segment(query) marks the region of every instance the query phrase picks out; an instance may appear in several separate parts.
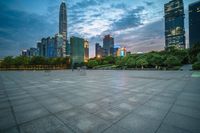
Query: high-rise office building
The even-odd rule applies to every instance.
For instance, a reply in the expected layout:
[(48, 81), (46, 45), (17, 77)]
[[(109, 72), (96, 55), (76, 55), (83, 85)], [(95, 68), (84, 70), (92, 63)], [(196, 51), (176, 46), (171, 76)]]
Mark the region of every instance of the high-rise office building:
[(104, 50), (100, 44), (98, 43), (96, 43), (95, 46), (95, 56), (96, 58), (100, 58), (104, 57)]
[(46, 57), (47, 57), (47, 39), (46, 38), (42, 38), (41, 41), (42, 48), (41, 51), (41, 56)]
[(38, 41), (37, 43), (38, 55), (38, 56), (42, 56), (43, 55), (42, 52), (42, 45), (41, 41)]
[(60, 33), (63, 37), (62, 53), (62, 57), (66, 57), (67, 55), (66, 51), (67, 49), (67, 43), (68, 45), (67, 40), (67, 7), (64, 1), (63, 1), (60, 6), (59, 19), (59, 35)]
[(184, 16), (185, 18), (184, 11), (184, 5), (183, 0), (171, 0), (170, 2), (164, 5), (165, 17), (165, 42), (166, 48), (171, 46), (174, 45), (181, 48), (185, 48), (185, 37), (184, 20)]
[(84, 62), (88, 62), (89, 58), (89, 44), (88, 40), (84, 40)]
[(26, 49), (27, 50), (22, 50), (22, 51), (21, 55), (24, 56), (30, 56), (30, 50)]
[(67, 37), (67, 8), (65, 2), (63, 1), (60, 6), (59, 19), (59, 34), (61, 34), (65, 37)]
[(38, 48), (30, 48), (29, 52), (30, 50), (30, 55), (31, 57), (35, 56), (39, 56), (39, 52)]
[(56, 57), (56, 53), (55, 42), (55, 38), (53, 37), (48, 37), (47, 40), (47, 57), (50, 58)]
[(200, 1), (198, 1), (189, 5), (189, 44), (191, 49), (195, 44), (199, 44), (200, 46), (200, 32), (199, 34), (200, 30)]
[(63, 36), (60, 34), (56, 34), (55, 37), (55, 47), (56, 51), (55, 49), (56, 57), (63, 57), (62, 50), (63, 52)]
[(112, 36), (108, 35), (106, 35), (103, 40), (103, 47), (105, 51), (105, 56), (113, 56), (114, 54), (114, 38)]
[(66, 56), (69, 57), (70, 55), (70, 44), (68, 40), (66, 42)]
[(84, 39), (82, 38), (72, 36), (70, 39), (71, 56), (71, 62), (72, 66), (73, 66), (77, 64), (83, 63), (84, 61)]

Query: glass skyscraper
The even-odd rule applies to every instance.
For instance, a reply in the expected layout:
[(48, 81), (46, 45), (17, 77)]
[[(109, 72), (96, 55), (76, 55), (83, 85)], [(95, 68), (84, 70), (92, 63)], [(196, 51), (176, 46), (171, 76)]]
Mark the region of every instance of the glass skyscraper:
[(67, 10), (65, 2), (62, 2), (60, 6), (59, 19), (59, 34), (61, 34), (65, 37), (67, 37)]
[(197, 45), (197, 42), (200, 46), (200, 1), (198, 1), (189, 5), (189, 43), (191, 49), (196, 43)]
[(184, 12), (184, 5), (183, 0), (171, 0), (170, 2), (164, 5), (165, 17), (165, 42), (166, 48), (174, 45), (181, 48), (185, 48), (186, 47), (185, 42), (185, 37), (184, 20), (185, 17)]
[(76, 65), (77, 64), (83, 63), (84, 61), (84, 39), (76, 37), (71, 37), (70, 40), (71, 56), (71, 60), (72, 66)]
[(108, 35), (106, 35), (103, 40), (103, 47), (105, 51), (105, 56), (113, 56), (114, 54), (114, 38), (112, 36)]

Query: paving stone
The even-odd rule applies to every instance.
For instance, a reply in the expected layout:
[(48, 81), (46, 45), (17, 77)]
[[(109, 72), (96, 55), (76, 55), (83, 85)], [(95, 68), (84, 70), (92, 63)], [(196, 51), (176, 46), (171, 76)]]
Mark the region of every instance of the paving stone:
[(157, 133), (193, 133), (191, 132), (190, 131), (175, 127), (176, 126), (172, 126), (165, 124), (163, 124), (159, 129)]
[(99, 118), (92, 114), (91, 114), (79, 109), (70, 109), (72, 110), (65, 111), (61, 113), (57, 114), (56, 114), (64, 123), (68, 124), (71, 128), (77, 132), (83, 132), (85, 133), (90, 132), (94, 132), (96, 133), (104, 131), (109, 125), (109, 123)]
[(130, 131), (128, 132), (139, 133), (154, 133), (159, 126), (159, 124), (162, 122), (157, 120), (151, 119), (149, 119), (140, 115), (132, 114), (131, 114), (127, 116), (123, 119), (117, 123), (117, 126), (122, 127), (128, 130)]
[(73, 132), (69, 127), (65, 125), (56, 118), (53, 116), (47, 116), (49, 117), (45, 117), (37, 120), (31, 121), (33, 122), (26, 123), (20, 126), (21, 132), (22, 133), (73, 133)]
[(102, 133), (132, 133), (130, 131), (120, 127), (113, 125), (115, 126), (113, 126), (109, 128), (105, 131)]
[(188, 117), (188, 116), (175, 113), (171, 113), (173, 112), (169, 113), (165, 120), (164, 119), (164, 123), (180, 128), (196, 133), (200, 132), (200, 127), (199, 125), (200, 121), (199, 119), (195, 119), (192, 117)]
[(42, 108), (37, 108), (39, 109), (36, 109), (24, 111), (17, 112), (15, 113), (18, 124), (19, 124), (30, 121), (36, 119), (40, 118), (41, 117), (49, 115), (49, 113), (46, 109)]
[[(199, 101), (200, 91), (199, 87), (200, 85), (199, 78), (191, 78), (192, 72), (188, 71), (115, 71), (86, 71), (86, 76), (80, 76), (79, 71), (60, 70), (62, 71), (53, 71), (46, 73), (43, 71), (24, 71), (0, 72), (0, 103), (0, 131), (7, 132), (17, 132), (14, 116), (15, 116), (22, 132), (37, 132), (41, 133), (46, 132), (87, 132), (95, 132), (148, 133), (153, 133), (157, 131), (159, 133), (166, 132), (199, 133), (199, 123), (200, 99)], [(164, 116), (169, 112), (166, 118)], [(14, 112), (12, 113), (11, 108)]]
[(138, 108), (133, 112), (137, 114), (138, 114), (147, 118), (150, 118), (158, 120), (163, 120), (166, 114), (167, 114), (167, 110), (164, 110), (153, 107), (147, 106), (142, 106)]

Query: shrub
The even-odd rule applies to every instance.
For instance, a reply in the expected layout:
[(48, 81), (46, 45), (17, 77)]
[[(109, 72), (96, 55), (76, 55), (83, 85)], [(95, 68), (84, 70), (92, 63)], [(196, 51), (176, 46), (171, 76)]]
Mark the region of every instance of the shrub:
[(173, 56), (169, 56), (169, 58), (168, 56), (164, 63), (165, 65), (171, 68), (172, 67), (176, 66), (180, 66), (181, 65), (181, 61), (180, 60), (179, 61), (177, 57)]
[(89, 60), (88, 64), (87, 64), (89, 68), (92, 68), (98, 65), (98, 62), (95, 60)]
[(197, 62), (192, 65), (193, 70), (200, 70), (200, 61)]

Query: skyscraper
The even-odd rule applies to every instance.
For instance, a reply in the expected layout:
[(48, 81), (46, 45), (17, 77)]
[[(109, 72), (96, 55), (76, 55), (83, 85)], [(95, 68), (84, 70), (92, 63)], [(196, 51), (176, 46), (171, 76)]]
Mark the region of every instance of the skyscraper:
[(105, 56), (113, 56), (114, 52), (114, 38), (111, 36), (110, 35), (106, 35), (103, 40), (103, 47), (105, 51)]
[(84, 62), (88, 62), (89, 58), (89, 41), (88, 40), (84, 40)]
[(200, 1), (198, 1), (189, 5), (189, 44), (191, 49), (195, 44), (199, 43), (200, 46), (200, 32), (199, 34), (200, 28)]
[(73, 66), (77, 64), (83, 63), (84, 61), (84, 39), (82, 38), (80, 38), (72, 36), (70, 39), (71, 56), (71, 60), (72, 66)]
[(63, 35), (65, 37), (67, 37), (67, 10), (65, 2), (63, 1), (60, 6), (59, 19), (59, 33)]
[(60, 6), (59, 19), (59, 35), (60, 33), (63, 37), (62, 54), (62, 57), (66, 57), (66, 52), (67, 38), (67, 8), (65, 2), (63, 1)]
[(184, 5), (183, 0), (171, 0), (170, 2), (164, 5), (165, 17), (165, 42), (166, 48), (171, 46), (174, 45), (181, 48), (185, 48), (185, 37), (184, 20)]
[(101, 47), (99, 43), (96, 43), (95, 46), (95, 54), (96, 58), (102, 58), (104, 55), (104, 48), (103, 50), (102, 45)]

